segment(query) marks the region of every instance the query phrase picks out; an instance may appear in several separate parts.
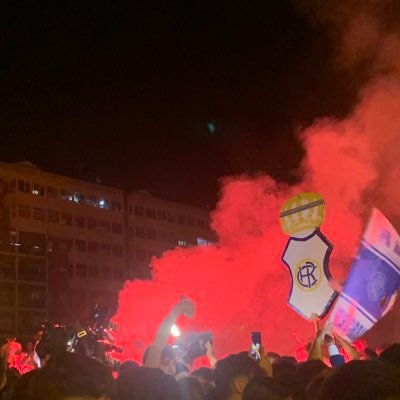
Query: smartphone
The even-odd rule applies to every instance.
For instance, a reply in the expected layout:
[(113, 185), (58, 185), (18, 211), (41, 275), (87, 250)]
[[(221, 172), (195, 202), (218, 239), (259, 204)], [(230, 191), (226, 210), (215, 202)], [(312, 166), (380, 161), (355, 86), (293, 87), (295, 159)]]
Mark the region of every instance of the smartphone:
[(260, 358), (260, 352), (262, 345), (261, 336), (261, 332), (251, 332), (251, 356), (254, 360), (258, 361)]

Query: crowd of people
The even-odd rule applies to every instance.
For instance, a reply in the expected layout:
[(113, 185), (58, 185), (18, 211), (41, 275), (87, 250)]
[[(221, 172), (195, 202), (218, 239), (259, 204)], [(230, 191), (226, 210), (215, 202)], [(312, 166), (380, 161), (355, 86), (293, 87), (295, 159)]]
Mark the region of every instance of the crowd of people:
[(183, 299), (172, 308), (160, 326), (154, 341), (144, 354), (141, 365), (133, 361), (124, 361), (115, 373), (101, 360), (76, 352), (63, 351), (48, 355), (41, 360), (35, 352), (36, 339), (28, 342), (24, 349), (11, 335), (1, 348), (0, 371), (0, 400), (206, 400), (298, 400), (363, 399), (400, 400), (400, 343), (391, 345), (378, 354), (372, 349), (357, 347), (325, 329), (319, 329), (318, 323), (314, 341), (307, 347), (307, 358), (301, 362), (292, 356), (285, 356), (266, 351), (262, 347), (256, 351), (245, 351), (216, 360), (212, 341), (205, 342), (205, 351), (210, 366), (194, 369), (178, 355), (174, 348), (167, 345), (171, 327), (181, 314), (192, 318), (196, 309), (189, 299)]

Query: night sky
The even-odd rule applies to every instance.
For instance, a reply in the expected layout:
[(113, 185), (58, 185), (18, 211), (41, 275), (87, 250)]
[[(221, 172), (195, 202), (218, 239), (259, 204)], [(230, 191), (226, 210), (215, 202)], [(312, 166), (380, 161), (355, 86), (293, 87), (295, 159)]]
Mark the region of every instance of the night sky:
[[(50, 7), (36, 2), (4, 2), (0, 27), (0, 131), (1, 135), (0, 160), (9, 162), (29, 160), (45, 170), (92, 181), (99, 177), (103, 183), (127, 189), (145, 189), (164, 198), (213, 207), (217, 198), (218, 179), (229, 174), (267, 172), (279, 179), (291, 181), (302, 156), (302, 150), (295, 137), (295, 131), (322, 115), (344, 115), (352, 104), (356, 92), (348, 84), (348, 76), (337, 68), (335, 45), (327, 29), (307, 18), (295, 2), (280, 0), (258, 2), (259, 6), (243, 6), (244, 2), (179, 2), (138, 2), (108, 1), (54, 2)], [(208, 129), (211, 122), (216, 129)]]

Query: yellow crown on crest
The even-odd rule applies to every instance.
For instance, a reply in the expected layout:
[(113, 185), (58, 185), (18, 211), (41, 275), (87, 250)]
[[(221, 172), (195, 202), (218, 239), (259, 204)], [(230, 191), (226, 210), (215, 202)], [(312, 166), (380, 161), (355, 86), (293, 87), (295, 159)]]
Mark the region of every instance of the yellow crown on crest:
[(325, 201), (319, 193), (311, 192), (302, 192), (287, 200), (282, 206), (280, 212), (280, 219), (281, 227), (284, 233), (291, 235), (305, 230), (318, 228), (323, 223), (325, 216)]

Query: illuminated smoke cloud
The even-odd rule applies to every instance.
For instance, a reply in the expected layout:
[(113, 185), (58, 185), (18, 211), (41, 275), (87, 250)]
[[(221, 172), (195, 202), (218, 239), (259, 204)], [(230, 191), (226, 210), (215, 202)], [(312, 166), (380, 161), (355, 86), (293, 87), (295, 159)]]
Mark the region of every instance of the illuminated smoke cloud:
[(380, 19), (371, 19), (368, 7), (343, 23), (338, 60), (357, 69), (356, 65), (367, 65), (369, 69), (368, 83), (361, 88), (358, 105), (343, 121), (328, 118), (317, 121), (298, 135), (306, 154), (299, 168), (302, 178), (296, 186), (289, 187), (266, 175), (229, 177), (221, 180), (220, 199), (212, 215), (212, 226), (219, 238), (216, 246), (173, 250), (154, 261), (154, 280), (127, 282), (120, 294), (118, 311), (115, 318), (121, 328), (117, 339), (125, 349), (124, 357), (140, 359), (145, 348), (154, 338), (157, 327), (171, 306), (184, 294), (195, 300), (198, 313), (193, 321), (182, 320), (178, 324), (181, 329), (213, 330), (218, 356), (247, 349), (249, 342), (249, 331), (261, 329), (266, 349), (291, 354), (296, 345), (291, 333), (298, 332), (301, 338), (311, 340), (314, 328), (286, 305), (290, 284), (288, 272), (280, 260), (287, 238), (281, 231), (279, 225), (279, 209), (284, 200), (301, 190), (321, 192), (327, 203), (327, 216), (322, 229), (335, 246), (331, 261), (331, 271), (340, 280), (344, 280), (355, 252), (364, 223), (372, 206), (377, 206), (395, 221), (400, 212), (400, 58), (400, 47), (395, 24), (383, 25)]

